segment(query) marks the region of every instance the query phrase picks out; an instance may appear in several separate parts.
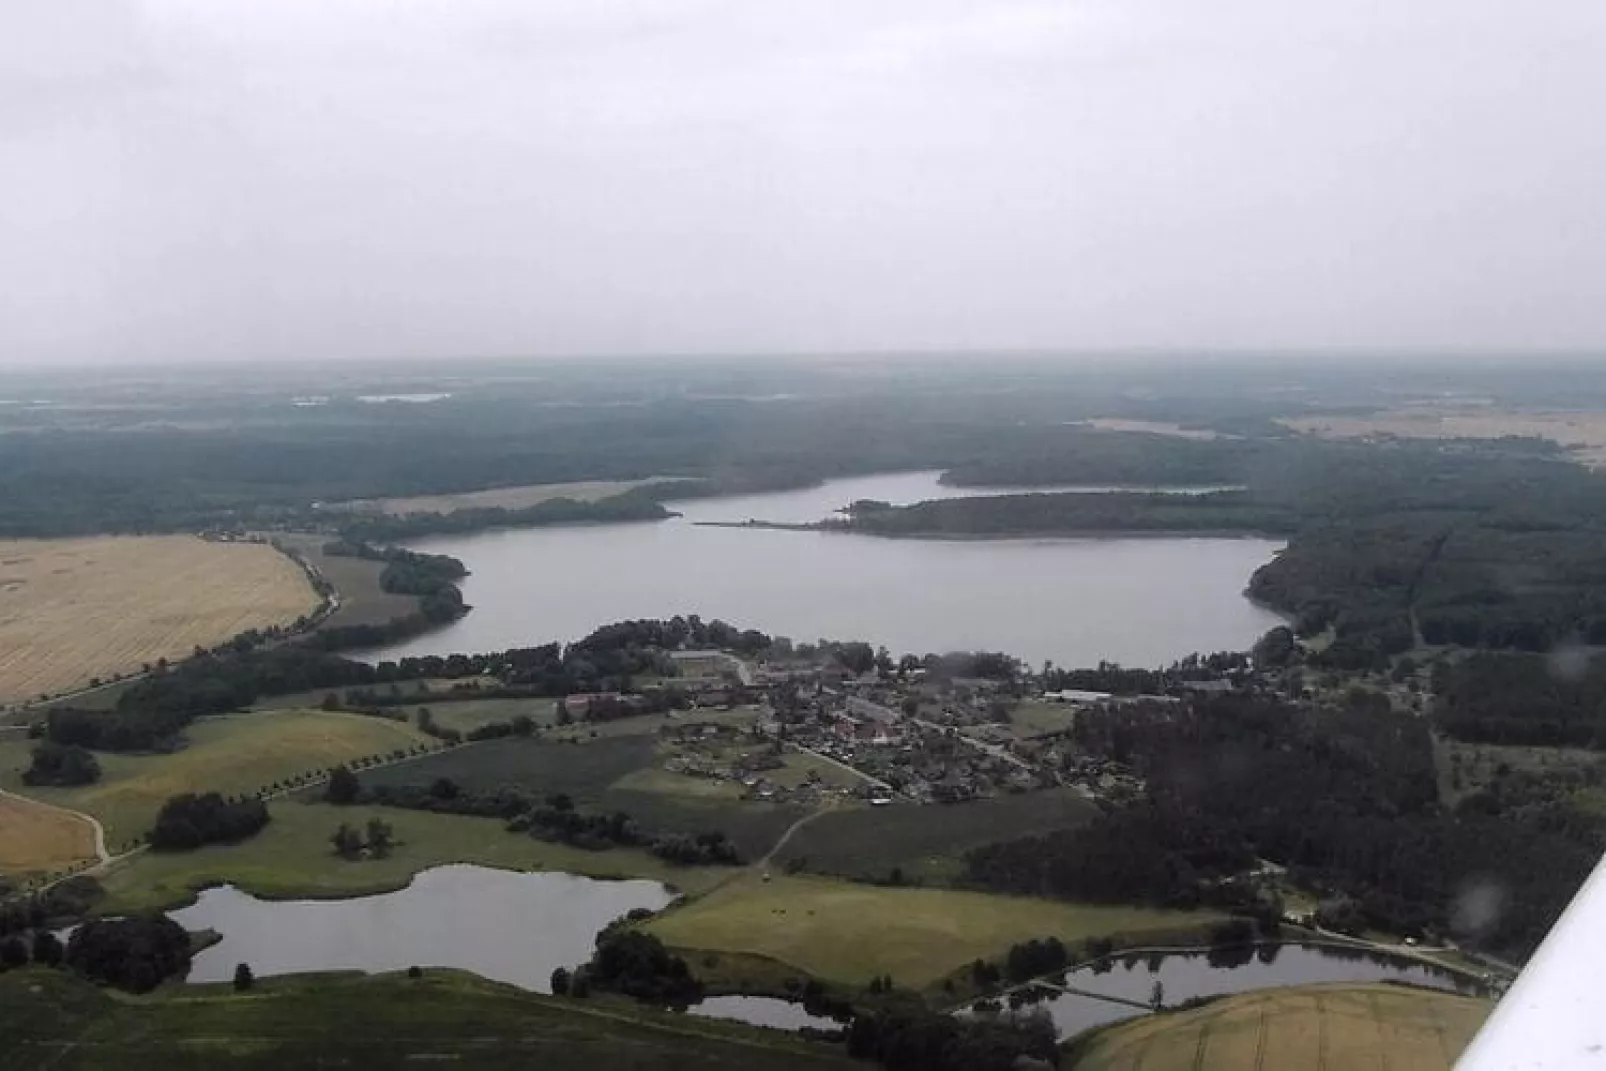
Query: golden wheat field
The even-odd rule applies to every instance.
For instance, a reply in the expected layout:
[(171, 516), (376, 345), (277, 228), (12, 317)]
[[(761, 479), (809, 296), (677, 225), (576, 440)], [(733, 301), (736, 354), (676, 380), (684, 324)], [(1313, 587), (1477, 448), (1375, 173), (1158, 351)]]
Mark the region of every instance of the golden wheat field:
[(1075, 1068), (1088, 1071), (1277, 1071), (1296, 1068), (1348, 1071), (1449, 1071), (1493, 1008), (1488, 1000), (1380, 984), (1376, 985), (1321, 985), (1253, 992), (1216, 1001), (1196, 1009), (1142, 1018), (1100, 1031), (1080, 1047)]
[(137, 671), (143, 663), (188, 656), (196, 645), (212, 646), (245, 630), (287, 623), (316, 609), (318, 599), (298, 566), (267, 545), (206, 542), (192, 536), (104, 537), (54, 540), (0, 541), (0, 702), (12, 702), (65, 691), (120, 672)]
[(76, 862), (95, 857), (95, 839), (89, 823), (64, 811), (15, 796), (0, 795), (0, 874), (24, 874), (56, 871)]

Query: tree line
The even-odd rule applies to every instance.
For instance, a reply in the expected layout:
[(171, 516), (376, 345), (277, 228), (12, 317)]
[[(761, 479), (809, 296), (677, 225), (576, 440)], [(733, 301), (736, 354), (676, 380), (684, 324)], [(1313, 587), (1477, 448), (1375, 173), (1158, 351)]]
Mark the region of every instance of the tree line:
[[(1598, 830), (1560, 827), (1539, 810), (1511, 807), (1494, 810), (1472, 799), (1451, 810), (1438, 801), (1432, 743), (1426, 724), (1368, 707), (1314, 710), (1247, 694), (1204, 701), (1084, 712), (1072, 735), (1084, 752), (1129, 765), (1146, 781), (1145, 796), (1080, 828), (978, 848), (967, 856), (966, 880), (983, 888), (1072, 899), (1187, 907), (1211, 905), (1275, 914), (1250, 874), (1262, 858), (1283, 865), (1295, 882), (1320, 894), (1349, 896), (1367, 924), (1397, 932), (1453, 932), (1472, 946), (1523, 956), (1542, 938), (1606, 847)], [(1457, 912), (1462, 895), (1477, 886), (1501, 902), (1501, 911), (1473, 920)]]

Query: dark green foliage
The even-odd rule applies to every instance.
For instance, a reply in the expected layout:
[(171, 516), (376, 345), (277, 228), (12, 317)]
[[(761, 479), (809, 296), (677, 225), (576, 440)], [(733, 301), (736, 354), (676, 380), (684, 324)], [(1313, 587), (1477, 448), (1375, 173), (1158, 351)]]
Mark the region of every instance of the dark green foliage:
[(1058, 938), (1050, 937), (1043, 940), (1032, 940), (1013, 946), (1007, 955), (1004, 968), (1004, 975), (1009, 981), (1018, 983), (1065, 969), (1070, 964), (1069, 952)]
[(1313, 888), (1345, 891), (1358, 902), (1369, 924), (1401, 932), (1452, 928), (1462, 896), (1475, 889), (1495, 894), (1503, 910), (1460, 933), (1464, 940), (1495, 950), (1525, 954), (1543, 936), (1606, 847), (1597, 825), (1559, 822), (1538, 807), (1466, 805), (1452, 816), (1437, 807), (1432, 743), (1423, 722), (1372, 709), (1306, 710), (1247, 696), (1231, 696), (1197, 704), (1088, 712), (1077, 721), (1076, 738), (1092, 755), (1125, 755), (1147, 782), (1148, 798), (1103, 816), (1084, 828), (978, 849), (967, 858), (970, 880), (998, 890), (1114, 902), (1145, 901), (1182, 907), (1210, 905), (1256, 911), (1261, 904), (1251, 886), (1225, 879), (1264, 858), (1288, 866), (1296, 879)]
[(33, 748), (31, 765), (22, 775), (24, 785), (66, 787), (93, 783), (99, 780), (101, 772), (98, 761), (86, 748), (75, 745), (65, 745), (47, 740)]
[(42, 966), (57, 967), (63, 962), (65, 951), (63, 944), (55, 934), (48, 930), (40, 930), (35, 933), (32, 948), (32, 961)]
[(93, 919), (80, 925), (69, 940), (64, 962), (74, 971), (96, 982), (138, 993), (148, 992), (170, 977), (182, 977), (190, 969), (190, 937), (179, 924), (164, 916), (118, 919)]
[(19, 937), (13, 936), (0, 941), (0, 970), (8, 970), (18, 968), (27, 965), (30, 960), (30, 953), (28, 945)]
[(255, 980), (250, 967), (245, 963), (241, 963), (236, 966), (233, 978), (233, 987), (236, 992), (248, 992), (253, 988)]
[(1142, 493), (1040, 493), (934, 500), (903, 507), (859, 513), (846, 520), (821, 522), (824, 528), (840, 528), (882, 535), (1010, 535), (1067, 532), (1109, 532), (1136, 531), (1292, 533), (1298, 526), (1298, 517), (1286, 509), (1257, 500), (1248, 493), (1235, 491), (1193, 495)]
[(340, 805), (350, 805), (358, 800), (362, 787), (356, 775), (346, 765), (340, 765), (331, 770), (329, 779), (325, 787), (324, 800), (330, 803)]
[(236, 843), (253, 836), (266, 826), (270, 818), (266, 803), (252, 796), (229, 803), (216, 792), (202, 795), (186, 794), (168, 798), (159, 813), (149, 838), (152, 849), (159, 851), (184, 851), (215, 843)]
[(682, 1004), (693, 1002), (702, 997), (702, 986), (692, 975), (684, 959), (671, 954), (656, 936), (632, 929), (611, 927), (598, 936), (596, 949), (590, 962), (579, 972), (594, 987), (657, 1003)]
[(540, 527), (563, 524), (662, 520), (674, 516), (660, 501), (645, 495), (626, 493), (591, 502), (583, 502), (565, 498), (549, 499), (527, 508), (511, 509), (497, 507), (460, 509), (449, 513), (416, 513), (398, 517), (384, 516), (365, 516), (346, 525), (342, 532), (348, 539), (380, 542), (405, 541), (429, 535), (464, 533), (493, 528)]
[(898, 1006), (855, 1018), (848, 1032), (848, 1050), (854, 1057), (877, 1060), (888, 1071), (1014, 1071), (1022, 1057), (1038, 1060), (1050, 1066), (1058, 1066), (1058, 1047), (1051, 1021), (1027, 1024), (946, 1015), (917, 1006)]
[(559, 996), (568, 995), (571, 985), (571, 973), (567, 968), (559, 967), (554, 970), (550, 977), (550, 989), (553, 994)]
[(1461, 740), (1483, 743), (1606, 748), (1606, 660), (1580, 652), (1556, 660), (1536, 655), (1486, 653), (1442, 664), (1435, 673), (1433, 719), (1444, 732)]

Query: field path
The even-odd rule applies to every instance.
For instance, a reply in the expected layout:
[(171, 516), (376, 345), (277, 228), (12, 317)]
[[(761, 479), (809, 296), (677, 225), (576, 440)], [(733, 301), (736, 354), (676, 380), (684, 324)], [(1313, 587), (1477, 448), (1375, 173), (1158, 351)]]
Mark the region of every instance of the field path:
[(754, 865), (757, 869), (764, 870), (768, 868), (772, 860), (786, 845), (797, 831), (807, 824), (834, 810), (834, 806), (829, 802), (816, 810), (794, 822), (782, 835), (766, 855)]

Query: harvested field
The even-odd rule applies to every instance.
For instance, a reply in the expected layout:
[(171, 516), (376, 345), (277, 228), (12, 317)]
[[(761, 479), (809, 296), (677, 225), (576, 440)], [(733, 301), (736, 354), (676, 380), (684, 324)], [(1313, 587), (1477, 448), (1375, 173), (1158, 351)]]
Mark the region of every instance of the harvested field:
[(63, 811), (29, 800), (0, 794), (0, 874), (18, 875), (54, 872), (70, 864), (95, 857), (94, 835), (90, 824)]
[(168, 755), (98, 754), (103, 773), (99, 783), (76, 788), (21, 788), (19, 771), (27, 765), (28, 745), (9, 742), (0, 745), (0, 786), (95, 816), (107, 827), (108, 847), (114, 853), (149, 829), (166, 798), (185, 792), (219, 791), (225, 795), (251, 793), (285, 779), (373, 754), (387, 754), (397, 748), (409, 749), (428, 740), (407, 726), (381, 719), (317, 712), (281, 712), (202, 719), (187, 729), (188, 745)]
[(1326, 438), (1363, 438), (1384, 436), (1424, 439), (1494, 439), (1511, 436), (1543, 438), (1555, 442), (1572, 452), (1580, 461), (1592, 466), (1606, 465), (1606, 412), (1572, 411), (1512, 411), (1480, 406), (1455, 407), (1415, 407), (1385, 410), (1363, 416), (1331, 415), (1284, 419), (1280, 422), (1298, 432)]
[(751, 872), (682, 907), (675, 908), (646, 926), (671, 946), (689, 950), (751, 954), (770, 958), (827, 980), (861, 985), (876, 975), (890, 974), (900, 986), (927, 988), (979, 957), (998, 957), (1019, 941), (1056, 935), (1069, 945), (1099, 935), (1173, 934), (1207, 923), (1213, 916), (1131, 907), (1092, 905), (944, 890), (879, 887), (820, 878), (771, 875), (769, 882)]
[(1176, 423), (1115, 418), (1093, 418), (1084, 422), (1087, 426), (1106, 431), (1152, 434), (1198, 441), (1208, 441), (1229, 437), (1207, 429), (1190, 429)]
[(196, 646), (213, 646), (247, 629), (287, 624), (317, 608), (318, 599), (298, 566), (267, 545), (209, 542), (185, 535), (0, 542), (0, 702), (23, 700), (85, 686), (93, 679), (138, 671), (144, 663), (188, 656)]
[(1372, 1071), (1379, 1068), (1448, 1071), (1493, 1008), (1486, 1000), (1386, 985), (1334, 985), (1265, 990), (1214, 1001), (1201, 1008), (1147, 1017), (1098, 1031), (1073, 1046), (1075, 1068), (1093, 1071), (1234, 1071), (1238, 1069), (1323, 1068), (1327, 1071)]
[(962, 869), (964, 852), (990, 843), (1038, 835), (1083, 824), (1096, 815), (1095, 807), (1070, 789), (1058, 789), (950, 805), (898, 804), (882, 808), (857, 807), (823, 816), (799, 830), (777, 859), (777, 865), (791, 864), (814, 872), (840, 875), (858, 879), (885, 880), (895, 866), (907, 880), (942, 881), (953, 878)]
[(677, 479), (673, 477), (653, 477), (648, 479), (629, 481), (593, 481), (515, 486), (463, 493), (363, 500), (343, 504), (342, 508), (398, 515), (413, 513), (450, 513), (458, 510), (484, 508), (525, 509), (553, 499), (566, 498), (582, 502), (593, 502), (644, 486)]

